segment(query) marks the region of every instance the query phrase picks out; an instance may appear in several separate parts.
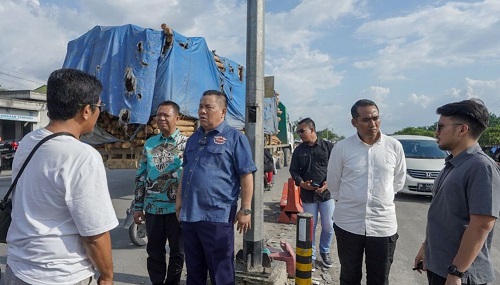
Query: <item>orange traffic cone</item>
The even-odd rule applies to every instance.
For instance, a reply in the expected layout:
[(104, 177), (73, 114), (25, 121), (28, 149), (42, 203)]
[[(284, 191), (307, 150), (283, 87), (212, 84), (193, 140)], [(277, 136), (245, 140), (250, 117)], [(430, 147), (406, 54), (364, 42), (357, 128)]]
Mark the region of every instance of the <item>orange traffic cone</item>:
[(286, 197), (287, 202), (286, 205), (280, 214), (278, 218), (278, 222), (285, 223), (296, 223), (297, 219), (297, 213), (303, 212), (302, 204), (300, 198), (300, 187), (296, 186), (294, 180), (291, 178), (289, 178), (287, 183), (288, 188), (287, 199)]
[(288, 198), (288, 182), (285, 182), (283, 186), (281, 199), (280, 200), (280, 208), (282, 211), (286, 207)]

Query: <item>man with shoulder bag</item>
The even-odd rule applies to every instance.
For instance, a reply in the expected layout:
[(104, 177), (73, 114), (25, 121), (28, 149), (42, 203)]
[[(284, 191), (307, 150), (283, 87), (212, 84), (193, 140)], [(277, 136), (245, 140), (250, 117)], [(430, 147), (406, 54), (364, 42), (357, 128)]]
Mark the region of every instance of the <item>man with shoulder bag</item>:
[[(107, 186), (106, 174), (102, 158), (93, 147), (80, 141), (80, 136), (92, 132), (95, 124), (104, 105), (99, 97), (103, 87), (96, 77), (78, 70), (68, 69), (61, 69), (53, 72), (48, 79), (47, 90), (47, 105), (50, 122), (46, 127), (28, 133), (22, 140), (16, 152), (12, 168), (12, 177), (19, 175), (12, 199), (12, 220), (7, 236), (8, 253), (4, 284), (113, 284), (113, 266), (109, 231), (118, 225)], [(94, 280), (95, 270), (98, 274), (98, 279)]]

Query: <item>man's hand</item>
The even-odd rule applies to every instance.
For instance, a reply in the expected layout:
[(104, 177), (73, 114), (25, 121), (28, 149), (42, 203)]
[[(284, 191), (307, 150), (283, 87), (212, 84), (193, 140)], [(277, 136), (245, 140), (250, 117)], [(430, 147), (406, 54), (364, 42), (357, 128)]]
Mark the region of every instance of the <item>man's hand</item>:
[(460, 285), (462, 284), (461, 280), (462, 279), (457, 276), (455, 276), (448, 274), (445, 284), (446, 285)]
[(414, 260), (414, 270), (415, 270), (420, 273), (427, 270), (425, 266), (425, 248), (426, 242), (422, 243), (421, 247), (418, 252)]
[(110, 280), (106, 278), (104, 278), (101, 276), (100, 275), (97, 281), (97, 284), (102, 285), (109, 285), (107, 284), (111, 285), (113, 284), (113, 280), (112, 279)]
[(175, 211), (177, 219), (180, 221), (179, 219), (180, 215), (181, 208), (181, 204), (176, 203)]
[(316, 188), (316, 193), (321, 195), (326, 189), (327, 191), (327, 182), (323, 182), (323, 185), (320, 187)]
[(92, 263), (96, 268), (99, 274), (98, 284), (102, 284), (105, 285), (109, 284), (113, 284), (113, 278), (114, 274), (112, 256), (111, 241), (110, 232), (106, 232), (94, 236), (80, 237), (86, 252), (90, 259)]
[(236, 219), (234, 223), (238, 223), (237, 226), (237, 232), (238, 230), (241, 235), (242, 232), (245, 233), (250, 229), (251, 229), (251, 214), (245, 215), (245, 213), (241, 210), (237, 212)]
[(300, 182), (300, 187), (306, 190), (315, 191), (316, 191), (317, 188), (318, 190), (318, 187), (314, 186), (311, 185), (312, 181), (313, 180), (307, 180), (309, 181), (304, 181)]
[(141, 223), (145, 222), (145, 216), (143, 211), (134, 211), (134, 223), (137, 224), (143, 224)]

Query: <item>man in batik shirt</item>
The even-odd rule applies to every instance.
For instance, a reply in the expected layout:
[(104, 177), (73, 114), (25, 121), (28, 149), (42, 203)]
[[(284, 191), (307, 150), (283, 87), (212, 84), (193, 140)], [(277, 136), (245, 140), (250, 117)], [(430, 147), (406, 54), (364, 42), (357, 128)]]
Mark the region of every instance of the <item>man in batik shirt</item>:
[[(147, 262), (147, 268), (152, 284), (179, 284), (184, 262), (184, 249), (180, 224), (175, 213), (175, 206), (176, 194), (182, 168), (182, 156), (187, 138), (175, 127), (180, 117), (179, 106), (171, 101), (165, 101), (159, 105), (156, 115), (156, 120), (161, 133), (148, 139), (145, 144), (142, 157), (139, 161), (140, 165), (136, 175), (134, 221), (139, 224), (145, 221), (148, 239), (147, 250), (148, 255)], [(168, 270), (167, 274), (166, 253), (165, 247), (167, 240), (170, 248)]]

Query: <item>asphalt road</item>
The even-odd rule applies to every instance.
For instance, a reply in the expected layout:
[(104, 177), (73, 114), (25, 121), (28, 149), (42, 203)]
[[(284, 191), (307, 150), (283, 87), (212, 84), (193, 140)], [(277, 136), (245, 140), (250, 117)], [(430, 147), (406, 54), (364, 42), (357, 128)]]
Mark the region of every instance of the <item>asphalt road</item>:
[[(427, 284), (424, 276), (412, 271), (414, 257), (424, 237), (427, 211), (430, 201), (430, 197), (399, 195), (396, 198), (396, 205), (399, 228), (398, 232), (400, 236), (397, 245), (394, 263), (392, 267), (390, 280), (391, 284), (418, 285)], [(128, 238), (128, 231), (120, 226), (111, 231), (113, 246), (113, 254), (115, 270), (115, 284), (150, 284), (147, 276), (145, 248), (133, 245)], [(279, 202), (283, 183), (288, 179), (288, 168), (279, 170), (275, 178), (275, 186), (271, 192), (264, 192), (263, 199), (263, 217), (264, 223), (262, 237), (265, 244), (273, 245), (278, 241), (284, 239), (294, 245), (295, 225), (277, 223), (276, 219), (280, 213)], [(135, 170), (108, 170), (108, 184), (116, 213), (121, 223), (125, 217), (125, 211), (129, 207), (132, 197), (134, 177)], [(338, 273), (339, 267), (336, 255), (336, 246), (334, 242), (331, 249), (334, 266), (328, 270), (318, 270), (312, 275), (317, 279), (322, 283), (338, 284)], [(492, 251), (497, 276), (500, 280), (500, 237), (497, 229)], [(9, 171), (2, 171), (0, 178), (0, 195), (4, 195), (8, 188), (11, 179)], [(0, 268), (4, 271), (6, 260), (6, 245), (0, 243)], [(235, 250), (240, 250), (243, 238), (240, 234), (236, 234)], [(499, 280), (491, 284), (500, 284)]]

